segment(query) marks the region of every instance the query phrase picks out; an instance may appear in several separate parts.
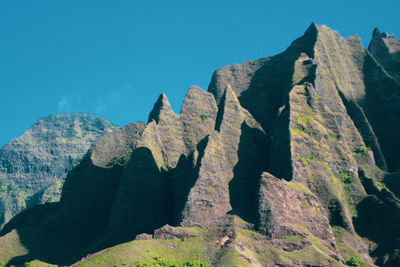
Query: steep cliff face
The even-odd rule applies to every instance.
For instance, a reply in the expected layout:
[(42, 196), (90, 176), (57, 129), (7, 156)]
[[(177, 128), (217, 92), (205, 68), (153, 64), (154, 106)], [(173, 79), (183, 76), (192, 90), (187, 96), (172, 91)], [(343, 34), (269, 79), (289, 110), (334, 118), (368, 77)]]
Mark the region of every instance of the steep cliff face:
[(74, 164), (79, 161), (93, 142), (101, 136), (112, 131), (114, 127), (111, 123), (104, 119), (94, 115), (84, 114), (57, 114), (44, 118), (36, 123), (20, 137), (13, 140), (0, 150), (0, 227), (23, 209), (41, 203), (58, 201), (61, 194), (61, 188), (67, 173)]
[(386, 33), (381, 33), (379, 29), (376, 28), (373, 33), (373, 36), (368, 49), (379, 63), (381, 64), (388, 73), (388, 74), (399, 81), (400, 79), (400, 41), (392, 34), (390, 35)]
[[(150, 114), (148, 124), (136, 123), (101, 137), (67, 177), (59, 203), (37, 206), (20, 214), (7, 224), (1, 234), (0, 240), (14, 240), (16, 228), (24, 246), (30, 251), (26, 254), (8, 254), (11, 263), (31, 261), (35, 259), (56, 264), (70, 264), (89, 254), (128, 241), (83, 264), (112, 264), (123, 259), (130, 265), (144, 260), (150, 262), (157, 256), (162, 256), (181, 264), (196, 258), (215, 266), (316, 266), (399, 265), (399, 232), (400, 209), (398, 180), (400, 141), (396, 136), (400, 129), (400, 86), (396, 78), (396, 68), (386, 69), (377, 49), (366, 50), (357, 36), (345, 38), (325, 26), (312, 24), (302, 37), (296, 40), (281, 55), (224, 67), (215, 72), (207, 92), (195, 86), (189, 89), (179, 115), (173, 112), (165, 95), (160, 96)], [(389, 47), (397, 47), (396, 39), (392, 37)], [(165, 227), (155, 230), (167, 224), (177, 227)], [(159, 240), (177, 238), (182, 240)], [(376, 41), (376, 30), (372, 42)]]

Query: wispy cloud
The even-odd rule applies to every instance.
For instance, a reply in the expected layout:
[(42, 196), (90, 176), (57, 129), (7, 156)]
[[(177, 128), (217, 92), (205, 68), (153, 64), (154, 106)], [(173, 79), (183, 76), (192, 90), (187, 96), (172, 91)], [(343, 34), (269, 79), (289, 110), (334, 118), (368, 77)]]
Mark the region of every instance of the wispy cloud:
[(73, 101), (73, 97), (71, 97), (63, 96), (60, 100), (57, 105), (57, 108), (58, 112), (63, 112), (70, 111), (72, 109)]
[(82, 101), (81, 102), (82, 99), (80, 95), (74, 95), (70, 96), (62, 96), (60, 100), (57, 103), (57, 111), (60, 112), (76, 112), (80, 111), (79, 108), (81, 107)]
[(132, 97), (133, 86), (130, 82), (126, 82), (120, 87), (110, 90), (107, 92), (101, 92), (96, 96), (92, 95), (90, 99), (85, 94), (79, 95), (63, 95), (57, 103), (57, 112), (93, 112), (100, 115), (104, 115), (108, 112), (119, 107), (119, 106), (124, 104), (125, 100), (129, 97)]
[(118, 89), (114, 90), (113, 91), (109, 93), (109, 99), (112, 104), (119, 104), (123, 98), (124, 95), (129, 92), (133, 90), (133, 87), (131, 83), (130, 82), (126, 82), (123, 86)]
[(133, 86), (130, 82), (126, 82), (124, 85), (119, 88), (112, 90), (101, 97), (94, 103), (94, 109), (95, 113), (101, 114), (108, 111), (121, 104), (128, 93), (133, 90)]

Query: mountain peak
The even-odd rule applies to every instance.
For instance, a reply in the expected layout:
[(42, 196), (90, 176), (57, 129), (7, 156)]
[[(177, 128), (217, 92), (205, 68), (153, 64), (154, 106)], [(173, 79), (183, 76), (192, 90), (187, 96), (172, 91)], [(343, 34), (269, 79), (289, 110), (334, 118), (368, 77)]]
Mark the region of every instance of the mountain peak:
[[(373, 31), (377, 50), (369, 54), (356, 36), (344, 38), (330, 28), (312, 23), (304, 34), (278, 55), (223, 67), (214, 73), (207, 93), (195, 85), (187, 92), (179, 116), (173, 112), (166, 96), (161, 93), (150, 113), (148, 124), (131, 125), (100, 138), (89, 152), (69, 174), (64, 185), (60, 204), (38, 206), (16, 216), (0, 233), (0, 243), (17, 234), (30, 254), (24, 257), (14, 252), (3, 262), (18, 263), (26, 258), (44, 260), (61, 265), (70, 265), (85, 257), (88, 267), (107, 258), (103, 256), (116, 253), (108, 265), (123, 261), (129, 265), (138, 265), (138, 260), (165, 257), (169, 259), (181, 258), (187, 251), (214, 266), (344, 265), (358, 261), (361, 265), (372, 266), (375, 260), (388, 266), (400, 266), (398, 254), (400, 235), (400, 188), (399, 184), (400, 160), (400, 116), (400, 84), (394, 79), (400, 72), (396, 67), (398, 53), (392, 53), (398, 39)], [(190, 240), (186, 231), (202, 236)], [(98, 258), (96, 252), (103, 252), (105, 248), (111, 248)], [(166, 239), (159, 241), (161, 231)], [(0, 246), (0, 255), (6, 250)], [(182, 239), (170, 242), (170, 238)]]
[(158, 98), (151, 112), (150, 113), (148, 120), (148, 122), (150, 122), (154, 120), (157, 123), (159, 123), (161, 114), (163, 113), (167, 113), (172, 112), (171, 106), (166, 95), (163, 92)]
[(59, 201), (61, 187), (67, 172), (73, 165), (81, 159), (88, 149), (99, 137), (116, 129), (109, 121), (97, 115), (82, 113), (62, 113), (60, 114), (53, 114), (41, 119), (19, 137), (6, 144), (0, 151), (0, 186), (14, 189), (9, 192), (0, 190), (0, 210), (0, 226), (23, 209), (41, 203)]

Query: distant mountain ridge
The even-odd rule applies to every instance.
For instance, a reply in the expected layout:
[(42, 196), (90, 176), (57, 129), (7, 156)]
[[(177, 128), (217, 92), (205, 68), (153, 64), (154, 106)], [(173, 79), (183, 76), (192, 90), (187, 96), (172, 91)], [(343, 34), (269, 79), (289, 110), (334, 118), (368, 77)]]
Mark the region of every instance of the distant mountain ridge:
[(0, 149), (0, 227), (7, 222), (16, 214), (25, 208), (38, 204), (58, 201), (61, 194), (61, 188), (67, 173), (72, 166), (82, 158), (91, 144), (101, 136), (112, 131), (116, 127), (106, 120), (96, 115), (80, 113), (54, 114), (40, 120), (20, 137), (13, 140)]
[(173, 112), (166, 96), (161, 94), (149, 116), (148, 123), (134, 123), (105, 135), (95, 142), (79, 163), (68, 173), (59, 202), (36, 206), (15, 216), (0, 233), (0, 243), (7, 244), (0, 252), (0, 259), (11, 265), (30, 262), (39, 266), (47, 264), (67, 265), (76, 263), (80, 266), (110, 266), (118, 264), (137, 266), (157, 266), (159, 261), (171, 262), (170, 266), (188, 266), (194, 262), (216, 266), (400, 266), (400, 260), (400, 124), (400, 94), (398, 49), (400, 42), (393, 36), (374, 31), (369, 50), (365, 49), (357, 35), (344, 38), (328, 27), (311, 24), (303, 36), (294, 41), (285, 51), (275, 56), (223, 67), (214, 72), (207, 92), (196, 86), (191, 87), (187, 93), (179, 115)]

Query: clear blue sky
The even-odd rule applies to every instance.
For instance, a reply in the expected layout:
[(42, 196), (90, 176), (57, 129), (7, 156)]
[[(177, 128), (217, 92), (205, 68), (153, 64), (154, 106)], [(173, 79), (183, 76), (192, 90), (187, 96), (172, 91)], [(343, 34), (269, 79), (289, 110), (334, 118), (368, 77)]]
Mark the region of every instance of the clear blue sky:
[(221, 66), (269, 56), (281, 52), (296, 38), (302, 35), (311, 22), (323, 24), (339, 31), (342, 36), (348, 36), (354, 33), (358, 34), (367, 46), (374, 27), (400, 36), (400, 0), (386, 1), (313, 1), (309, 0), (299, 1), (135, 1), (88, 0), (82, 1), (43, 0), (31, 1), (0, 0), (0, 147), (10, 140), (19, 136), (41, 117), (60, 112), (88, 112), (98, 114), (121, 126), (139, 120), (147, 120), (147, 116), (159, 94), (166, 93), (174, 110), (178, 113), (187, 89), (192, 85), (198, 85), (206, 89), (214, 70)]

